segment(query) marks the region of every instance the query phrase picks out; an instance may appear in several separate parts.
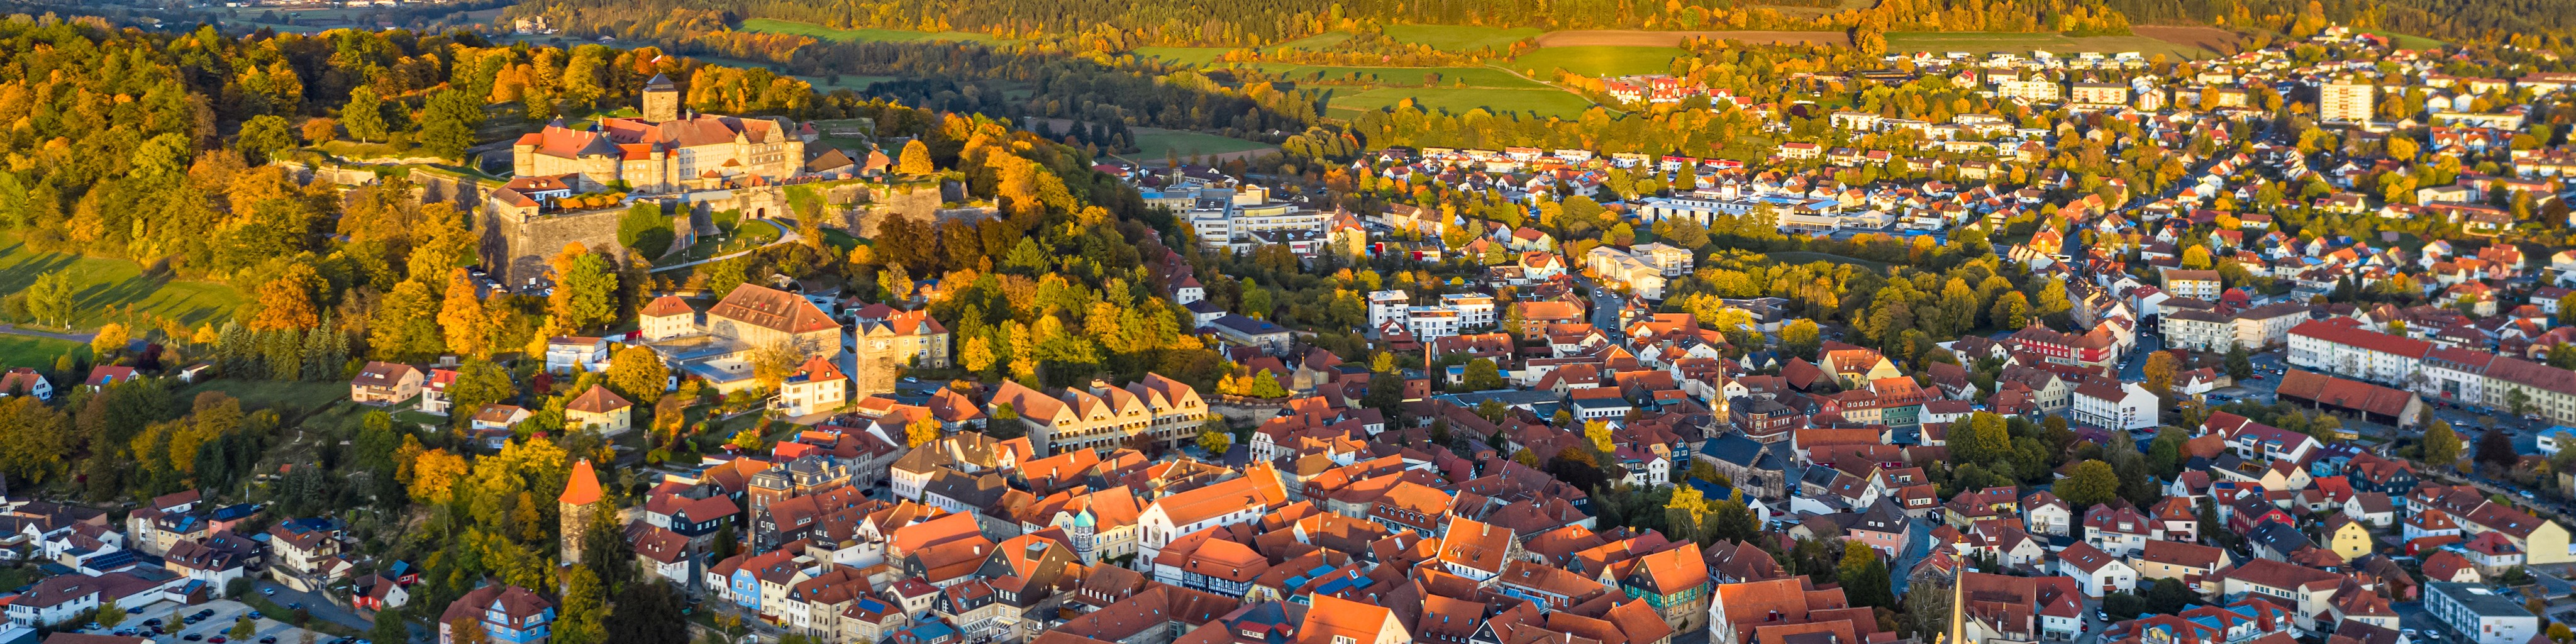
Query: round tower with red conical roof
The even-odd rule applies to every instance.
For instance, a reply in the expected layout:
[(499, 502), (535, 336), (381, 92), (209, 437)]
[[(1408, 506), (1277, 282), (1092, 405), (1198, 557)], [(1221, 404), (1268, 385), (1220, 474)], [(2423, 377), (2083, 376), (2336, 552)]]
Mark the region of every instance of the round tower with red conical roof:
[(559, 497), (560, 557), (563, 564), (572, 564), (581, 562), (584, 536), (602, 493), (600, 482), (592, 464), (585, 458), (576, 462), (571, 470), (565, 489)]

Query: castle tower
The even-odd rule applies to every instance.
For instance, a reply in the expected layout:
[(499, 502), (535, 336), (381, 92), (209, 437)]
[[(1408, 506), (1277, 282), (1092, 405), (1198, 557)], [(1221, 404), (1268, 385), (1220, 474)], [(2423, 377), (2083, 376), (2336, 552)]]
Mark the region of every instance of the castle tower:
[(641, 93), (641, 119), (650, 122), (678, 121), (680, 110), (680, 93), (675, 83), (662, 74), (658, 74), (647, 82)]
[(602, 494), (599, 479), (591, 463), (585, 458), (573, 465), (566, 488), (559, 498), (560, 559), (563, 564), (572, 564), (581, 562), (584, 537)]

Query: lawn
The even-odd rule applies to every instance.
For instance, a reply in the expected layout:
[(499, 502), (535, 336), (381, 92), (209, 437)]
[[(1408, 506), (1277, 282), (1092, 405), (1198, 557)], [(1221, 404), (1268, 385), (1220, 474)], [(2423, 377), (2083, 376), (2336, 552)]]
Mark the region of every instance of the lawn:
[(1548, 87), (1543, 84), (1521, 78), (1505, 70), (1488, 67), (1375, 67), (1262, 64), (1254, 67), (1293, 82), (1351, 82), (1392, 87), (1457, 86), (1495, 88), (1534, 89)]
[(868, 28), (864, 29), (833, 29), (814, 24), (763, 18), (755, 18), (742, 21), (741, 29), (745, 31), (800, 35), (834, 41), (902, 42), (932, 40), (995, 42), (999, 40), (991, 35), (967, 32), (928, 32), (905, 30)]
[(2151, 57), (2160, 53), (2170, 57), (2199, 58), (2211, 56), (2212, 52), (2202, 48), (2141, 36), (2107, 36), (2071, 37), (2052, 33), (1967, 32), (1893, 32), (1885, 35), (1890, 52), (1941, 52), (1962, 51), (1979, 55), (2000, 50), (2025, 56), (2032, 50), (2044, 50), (2061, 55), (2083, 52), (2115, 53), (2134, 52)]
[(1601, 46), (1570, 46), (1542, 48), (1512, 60), (1509, 66), (1537, 78), (1550, 78), (1552, 69), (1562, 69), (1578, 75), (1600, 77), (1667, 73), (1672, 60), (1687, 53), (1678, 48), (1668, 47)]
[(1220, 56), (1234, 48), (1223, 47), (1137, 47), (1130, 52), (1141, 58), (1159, 59), (1168, 62), (1185, 65), (1204, 66), (1212, 63)]
[(76, 351), (85, 356), (88, 352), (86, 345), (66, 340), (17, 335), (0, 334), (0, 369), (19, 367), (33, 367), (42, 370), (50, 370), (56, 359), (63, 354)]
[(1392, 25), (1384, 28), (1384, 34), (1390, 39), (1400, 42), (1425, 45), (1438, 50), (1458, 52), (1490, 48), (1500, 49), (1518, 41), (1534, 37), (1544, 32), (1536, 28), (1508, 28), (1432, 25)]
[(870, 84), (881, 81), (894, 81), (900, 78), (889, 76), (840, 75), (836, 84), (831, 77), (803, 76), (795, 76), (799, 79), (808, 82), (816, 91), (827, 93), (834, 89), (849, 89), (857, 91), (866, 89)]
[(141, 265), (126, 261), (68, 254), (35, 252), (19, 242), (15, 234), (0, 234), (0, 293), (23, 293), (41, 274), (67, 270), (73, 279), (78, 314), (73, 323), (76, 328), (91, 328), (110, 320), (109, 312), (130, 307), (195, 326), (228, 315), (246, 303), (244, 295), (230, 286), (214, 283), (174, 280), (165, 276), (145, 274)]
[(1409, 98), (1422, 107), (1456, 114), (1479, 108), (1492, 112), (1529, 112), (1544, 116), (1572, 117), (1591, 107), (1591, 103), (1578, 95), (1555, 89), (1463, 88), (1380, 88), (1351, 93), (1337, 93), (1328, 103), (1330, 109), (1337, 111), (1364, 111), (1384, 108)]
[(1274, 145), (1204, 133), (1139, 127), (1133, 128), (1139, 151), (1125, 156), (1139, 160), (1162, 160), (1174, 154), (1184, 158), (1202, 154), (1218, 154), (1273, 149)]

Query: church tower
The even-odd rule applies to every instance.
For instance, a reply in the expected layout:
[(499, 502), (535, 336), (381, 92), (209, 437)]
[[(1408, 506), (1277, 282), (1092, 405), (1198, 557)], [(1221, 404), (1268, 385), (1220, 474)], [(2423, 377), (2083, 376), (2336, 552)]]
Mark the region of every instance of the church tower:
[(560, 561), (564, 564), (575, 564), (581, 562), (584, 537), (602, 494), (599, 479), (591, 463), (585, 458), (573, 465), (565, 491), (559, 496)]
[(640, 108), (642, 120), (650, 122), (661, 122), (678, 120), (680, 111), (680, 93), (675, 83), (662, 74), (658, 74), (647, 82), (642, 91)]

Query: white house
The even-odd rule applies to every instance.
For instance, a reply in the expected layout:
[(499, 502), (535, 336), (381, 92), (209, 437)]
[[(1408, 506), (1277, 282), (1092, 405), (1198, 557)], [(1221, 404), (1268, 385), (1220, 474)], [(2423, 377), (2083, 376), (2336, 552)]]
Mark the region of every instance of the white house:
[(2082, 592), (2089, 597), (2101, 597), (2112, 592), (2130, 592), (2136, 587), (2137, 571), (2118, 558), (2084, 543), (2075, 543), (2059, 553), (2058, 573), (2077, 579)]
[(2073, 397), (2072, 418), (2076, 423), (2117, 430), (2133, 430), (2158, 426), (2157, 397), (2139, 383), (2119, 383), (2096, 379), (2075, 388)]

